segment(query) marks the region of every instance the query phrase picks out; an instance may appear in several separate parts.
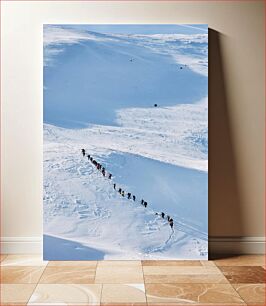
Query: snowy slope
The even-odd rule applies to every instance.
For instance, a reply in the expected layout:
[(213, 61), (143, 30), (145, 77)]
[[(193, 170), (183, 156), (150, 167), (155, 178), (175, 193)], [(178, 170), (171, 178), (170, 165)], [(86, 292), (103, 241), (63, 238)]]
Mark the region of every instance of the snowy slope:
[[(207, 72), (207, 34), (188, 35), (174, 34), (136, 35), (106, 34), (83, 30), (76, 30), (61, 26), (46, 26), (44, 34), (44, 53), (45, 57), (44, 82), (44, 251), (45, 259), (136, 259), (207, 258), (207, 177), (208, 173)], [(113, 175), (112, 181), (103, 177), (87, 159), (81, 156), (81, 147), (85, 149)], [(136, 202), (122, 197), (113, 187), (113, 183), (136, 196)], [(174, 218), (174, 232), (166, 221), (155, 213), (162, 211)], [(149, 204), (145, 209), (139, 202), (143, 197)]]
[[(66, 130), (67, 138), (62, 143), (58, 143), (56, 138), (45, 145), (44, 160), (44, 185), (45, 189), (44, 198), (44, 226), (46, 235), (62, 237), (82, 243), (104, 253), (104, 259), (170, 258), (204, 258), (206, 254), (207, 237), (206, 232), (201, 230), (199, 225), (193, 224), (192, 220), (185, 219), (180, 207), (166, 206), (162, 203), (152, 201), (156, 194), (159, 198), (166, 194), (162, 192), (166, 185), (154, 185), (156, 192), (150, 188), (149, 183), (153, 185), (155, 181), (145, 181), (146, 177), (139, 173), (139, 177), (132, 172), (130, 177), (126, 174), (133, 169), (128, 169), (114, 157), (107, 161), (108, 152), (101, 154), (95, 152), (94, 157), (100, 161), (106, 159), (103, 163), (108, 170), (116, 166), (113, 180), (103, 177), (87, 159), (82, 157), (79, 149), (74, 148)], [(137, 198), (136, 202), (122, 197), (113, 188), (113, 182), (125, 190), (135, 193)], [(167, 222), (154, 213), (162, 211), (170, 213), (175, 220), (174, 235)], [(144, 173), (152, 169), (153, 171), (158, 170), (144, 162), (141, 166)], [(140, 193), (150, 203), (146, 209), (140, 203)], [(176, 174), (180, 171), (184, 180), (189, 173), (178, 169), (173, 169)], [(145, 197), (145, 185), (150, 192), (155, 193)], [(170, 197), (174, 197), (178, 190), (172, 190)], [(94, 148), (87, 145), (88, 152), (92, 152)], [(59, 139), (64, 140), (62, 134)], [(170, 177), (163, 174), (163, 178)], [(139, 184), (142, 188), (138, 188), (137, 180)], [(134, 185), (136, 190), (131, 190)]]
[[(155, 103), (161, 106), (170, 106), (198, 101), (207, 96), (207, 78), (191, 69), (189, 65), (185, 66), (183, 59), (183, 49), (178, 52), (157, 38), (151, 41), (151, 37), (146, 38), (135, 36), (125, 37), (88, 32), (79, 34), (72, 44), (59, 43), (57, 33), (55, 45), (44, 48), (45, 54), (49, 54), (48, 59), (51, 64), (44, 68), (44, 83), (45, 87), (44, 94), (44, 122), (59, 126), (77, 128), (88, 126), (89, 124), (114, 125), (116, 116), (115, 112), (120, 109), (134, 107), (152, 107)], [(178, 40), (174, 45), (185, 44), (183, 35), (182, 40)], [(88, 40), (79, 38), (88, 35)], [(195, 57), (191, 57), (191, 61), (195, 61)], [(178, 60), (179, 55), (182, 59)]]

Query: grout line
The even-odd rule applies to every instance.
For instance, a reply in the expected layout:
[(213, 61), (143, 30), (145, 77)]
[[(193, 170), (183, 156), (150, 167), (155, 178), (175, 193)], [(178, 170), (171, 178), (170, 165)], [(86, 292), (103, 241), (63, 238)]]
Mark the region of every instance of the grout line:
[(28, 304), (36, 289), (38, 285), (40, 280), (41, 280), (41, 278), (43, 275), (45, 271), (47, 266), (48, 266), (49, 261), (48, 260), (47, 264), (43, 270), (42, 274), (40, 275), (39, 279), (34, 288), (31, 295), (30, 296), (26, 303), (26, 306)]
[(143, 264), (141, 260), (142, 273), (143, 275), (144, 291), (145, 295), (146, 305), (148, 305), (148, 303), (146, 291), (145, 274), (144, 276), (144, 273)]

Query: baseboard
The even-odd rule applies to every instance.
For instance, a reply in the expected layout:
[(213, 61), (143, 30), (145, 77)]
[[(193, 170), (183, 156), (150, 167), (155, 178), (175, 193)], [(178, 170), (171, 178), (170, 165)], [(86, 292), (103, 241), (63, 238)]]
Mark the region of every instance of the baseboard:
[(209, 237), (209, 255), (210, 259), (212, 255), (225, 254), (237, 255), (246, 254), (265, 254), (265, 237)]
[[(209, 237), (209, 254), (212, 256), (216, 254), (265, 254), (265, 237)], [(1, 240), (1, 250), (0, 248), (2, 254), (25, 254), (42, 253), (42, 237), (2, 237)]]
[(42, 252), (42, 237), (1, 237), (1, 247), (0, 249), (2, 254), (41, 254)]

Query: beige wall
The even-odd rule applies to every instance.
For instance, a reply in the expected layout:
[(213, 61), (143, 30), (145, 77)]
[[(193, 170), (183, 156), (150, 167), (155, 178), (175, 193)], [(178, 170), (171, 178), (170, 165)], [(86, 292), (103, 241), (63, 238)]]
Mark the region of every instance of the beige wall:
[(2, 224), (1, 233), (3, 237), (38, 237), (42, 235), (42, 23), (208, 23), (210, 28), (209, 47), (209, 147), (210, 151), (209, 184), (209, 235), (214, 236), (264, 236), (264, 81), (265, 64), (264, 59), (264, 1), (249, 1), (235, 1), (133, 2), (65, 2), (61, 1), (41, 2), (6, 1), (1, 3), (2, 9), (2, 144)]

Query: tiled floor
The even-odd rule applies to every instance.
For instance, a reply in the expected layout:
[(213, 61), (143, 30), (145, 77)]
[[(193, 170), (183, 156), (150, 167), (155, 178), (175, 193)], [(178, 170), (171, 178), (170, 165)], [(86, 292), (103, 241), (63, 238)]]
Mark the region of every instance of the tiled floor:
[(231, 306), (244, 305), (253, 306), (258, 305), (265, 306), (265, 261), (264, 256), (240, 256), (211, 261), (99, 261), (45, 262), (37, 255), (1, 255), (1, 305), (78, 305), (139, 306), (210, 305)]

